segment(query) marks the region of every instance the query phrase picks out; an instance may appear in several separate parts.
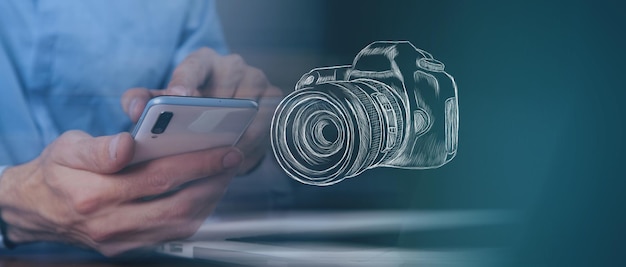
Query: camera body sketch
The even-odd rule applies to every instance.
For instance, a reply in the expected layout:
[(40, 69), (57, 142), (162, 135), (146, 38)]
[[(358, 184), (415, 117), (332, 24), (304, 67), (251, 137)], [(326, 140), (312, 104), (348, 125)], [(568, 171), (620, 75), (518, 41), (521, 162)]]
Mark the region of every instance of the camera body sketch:
[(388, 167), (410, 169), (427, 169), (440, 167), (450, 161), (456, 155), (459, 123), (457, 87), (453, 77), (444, 71), (444, 64), (433, 58), (431, 54), (416, 47), (408, 41), (376, 41), (359, 51), (351, 65), (316, 68), (303, 75), (296, 85), (295, 90), (282, 100), (274, 114), (271, 130), (272, 149), (279, 164), (289, 176), (305, 184), (327, 186), (358, 175), (369, 168)]

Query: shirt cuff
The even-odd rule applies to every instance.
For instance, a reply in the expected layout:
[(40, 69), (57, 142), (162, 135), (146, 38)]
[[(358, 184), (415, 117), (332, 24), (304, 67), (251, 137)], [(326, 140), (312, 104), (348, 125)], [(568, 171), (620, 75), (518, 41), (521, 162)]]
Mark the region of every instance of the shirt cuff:
[[(4, 240), (2, 235), (0, 233), (0, 249), (7, 249), (4, 244)], [(0, 166), (0, 180), (2, 179), (2, 175), (4, 171), (8, 166)]]

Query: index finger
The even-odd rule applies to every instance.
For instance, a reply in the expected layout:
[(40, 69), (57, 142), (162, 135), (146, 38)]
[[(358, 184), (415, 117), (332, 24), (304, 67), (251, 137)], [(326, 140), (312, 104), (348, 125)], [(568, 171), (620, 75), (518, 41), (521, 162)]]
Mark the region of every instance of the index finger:
[(215, 59), (220, 56), (213, 50), (209, 48), (204, 47), (195, 51), (188, 56), (178, 65), (174, 71), (170, 82), (165, 90), (165, 94), (179, 95), (184, 96), (201, 96), (199, 89), (209, 80), (210, 76), (214, 69)]
[[(226, 177), (233, 176), (242, 160), (243, 156), (235, 147), (222, 147), (207, 150), (160, 158), (141, 164), (129, 167), (115, 174), (94, 176), (88, 171), (82, 171), (83, 179), (78, 179), (67, 184), (74, 193), (69, 196), (75, 204), (78, 212), (84, 214), (92, 213), (113, 204), (128, 203), (145, 197), (160, 196), (173, 190), (186, 183), (206, 177), (210, 179), (219, 179), (220, 175)], [(75, 169), (71, 174), (69, 168), (60, 169), (65, 172), (58, 175), (66, 182), (76, 175)], [(94, 179), (85, 178), (90, 176)]]
[(148, 196), (152, 196), (162, 194), (174, 189), (186, 183), (200, 178), (213, 176), (231, 171), (235, 171), (243, 159), (242, 153), (237, 149), (233, 147), (220, 147), (206, 150), (165, 157), (153, 160), (130, 167), (122, 172), (116, 190), (118, 194), (122, 194), (122, 198), (126, 200), (132, 200)]

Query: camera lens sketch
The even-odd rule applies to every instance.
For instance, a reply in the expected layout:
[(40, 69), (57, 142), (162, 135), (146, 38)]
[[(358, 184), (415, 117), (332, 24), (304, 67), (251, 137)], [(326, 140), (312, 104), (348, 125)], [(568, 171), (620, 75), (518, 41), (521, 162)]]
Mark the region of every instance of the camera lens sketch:
[(431, 54), (416, 47), (408, 41), (376, 41), (359, 51), (351, 65), (316, 68), (303, 75), (296, 85), (294, 91), (282, 100), (275, 112), (271, 128), (271, 141), (274, 154), (279, 164), (289, 176), (305, 184), (327, 186), (358, 175), (368, 169), (379, 167), (388, 167), (410, 169), (426, 169), (439, 167), (450, 161), (457, 153), (459, 115), (458, 110), (457, 87), (453, 77), (444, 71), (444, 64), (433, 58)]

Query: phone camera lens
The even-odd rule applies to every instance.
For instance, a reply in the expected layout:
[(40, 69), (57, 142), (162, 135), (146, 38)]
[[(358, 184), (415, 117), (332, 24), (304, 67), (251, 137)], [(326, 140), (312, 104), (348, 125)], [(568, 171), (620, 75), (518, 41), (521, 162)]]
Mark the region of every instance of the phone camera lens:
[(173, 116), (172, 112), (165, 111), (167, 112), (162, 112), (159, 116), (151, 131), (154, 134), (160, 134), (164, 132)]

